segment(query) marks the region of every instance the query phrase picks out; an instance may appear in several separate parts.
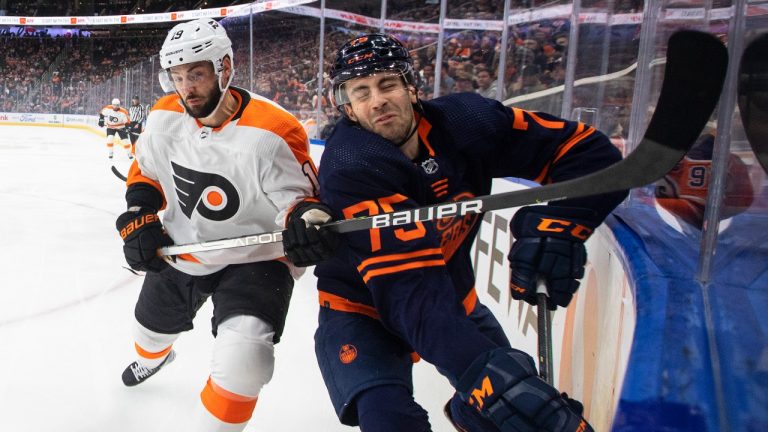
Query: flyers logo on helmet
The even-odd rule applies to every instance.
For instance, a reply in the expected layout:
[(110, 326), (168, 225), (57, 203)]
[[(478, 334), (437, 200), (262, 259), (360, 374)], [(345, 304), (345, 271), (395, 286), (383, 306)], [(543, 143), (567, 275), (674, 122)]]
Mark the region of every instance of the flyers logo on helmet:
[(204, 218), (215, 221), (224, 221), (234, 216), (239, 209), (240, 199), (236, 188), (230, 181), (221, 175), (196, 171), (171, 162), (174, 176), (173, 177), (177, 192), (177, 197), (182, 211), (190, 220), (195, 211)]

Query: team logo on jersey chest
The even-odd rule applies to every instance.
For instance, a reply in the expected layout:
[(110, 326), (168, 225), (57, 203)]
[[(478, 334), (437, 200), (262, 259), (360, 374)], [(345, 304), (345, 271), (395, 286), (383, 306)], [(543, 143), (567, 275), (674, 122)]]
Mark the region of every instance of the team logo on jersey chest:
[(176, 189), (178, 201), (182, 211), (189, 219), (196, 210), (203, 218), (215, 221), (224, 221), (235, 215), (239, 208), (240, 200), (237, 190), (231, 181), (218, 174), (201, 172), (187, 168), (172, 162), (173, 178)]

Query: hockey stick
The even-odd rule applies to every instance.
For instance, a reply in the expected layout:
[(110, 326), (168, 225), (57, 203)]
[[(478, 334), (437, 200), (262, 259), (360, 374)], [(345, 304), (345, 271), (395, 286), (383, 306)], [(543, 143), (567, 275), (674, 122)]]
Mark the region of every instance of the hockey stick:
[(552, 338), (551, 319), (548, 307), (548, 300), (547, 289), (544, 281), (540, 278), (537, 284), (537, 289), (538, 343), (539, 371), (539, 376), (550, 385), (554, 385), (553, 359), (552, 356)]
[(116, 176), (123, 181), (127, 181), (127, 177), (125, 176), (121, 173), (119, 171), (113, 164), (111, 167), (111, 170), (114, 174)]
[[(657, 105), (644, 137), (633, 152), (621, 161), (602, 170), (579, 178), (530, 189), (484, 196), (469, 200), (435, 205), (359, 218), (336, 221), (323, 225), (320, 229), (328, 229), (341, 233), (409, 224), (415, 222), (465, 215), (525, 205), (594, 195), (644, 186), (657, 180), (670, 171), (689, 149), (702, 130), (718, 101), (726, 71), (728, 57), (724, 45), (713, 36), (705, 33), (684, 30), (676, 33), (669, 40), (664, 80)], [(283, 238), (280, 231), (192, 244), (165, 247), (160, 250), (161, 255), (174, 255), (280, 242)]]
[(743, 125), (749, 142), (757, 159), (765, 171), (768, 172), (768, 34), (763, 34), (751, 42), (744, 51), (741, 60), (738, 78), (738, 103)]

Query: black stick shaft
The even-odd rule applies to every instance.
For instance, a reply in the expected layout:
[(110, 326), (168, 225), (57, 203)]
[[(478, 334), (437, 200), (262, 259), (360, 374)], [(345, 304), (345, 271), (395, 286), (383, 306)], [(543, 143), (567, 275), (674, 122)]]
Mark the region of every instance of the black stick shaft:
[(554, 385), (553, 357), (552, 350), (552, 334), (550, 314), (548, 308), (548, 297), (546, 292), (546, 288), (541, 282), (537, 294), (538, 335), (538, 346), (539, 374), (542, 379), (551, 385)]

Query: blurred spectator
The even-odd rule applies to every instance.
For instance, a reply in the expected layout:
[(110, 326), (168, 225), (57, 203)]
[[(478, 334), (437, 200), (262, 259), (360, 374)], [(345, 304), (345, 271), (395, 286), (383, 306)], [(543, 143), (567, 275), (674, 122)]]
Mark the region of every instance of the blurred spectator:
[(54, 95), (58, 97), (60, 97), (62, 93), (62, 85), (61, 78), (58, 71), (54, 71), (51, 80), (52, 90)]
[(562, 53), (566, 51), (568, 47), (569, 39), (568, 35), (564, 33), (559, 33), (554, 36), (554, 40), (555, 44), (554, 49)]
[(453, 88), (454, 92), (474, 92), (475, 90), (471, 78), (463, 73), (456, 77), (454, 86)]
[(541, 71), (539, 66), (534, 64), (523, 66), (522, 75), (522, 86), (520, 90), (520, 94), (527, 94), (542, 90), (543, 90), (547, 87), (541, 83), (540, 78)]
[[(706, 203), (711, 172), (713, 150), (716, 133), (715, 128), (710, 128), (707, 133), (703, 134), (684, 158), (662, 179), (656, 183), (655, 194), (657, 204), (685, 223), (698, 230), (702, 229), (706, 207)], [(720, 218), (724, 219), (732, 217), (744, 211), (751, 206), (754, 199), (753, 189), (746, 164), (734, 153), (729, 153), (724, 200)]]
[(497, 84), (494, 77), (486, 70), (480, 70), (476, 75), (477, 88), (476, 92), (481, 95), (488, 98), (495, 99), (497, 98)]

